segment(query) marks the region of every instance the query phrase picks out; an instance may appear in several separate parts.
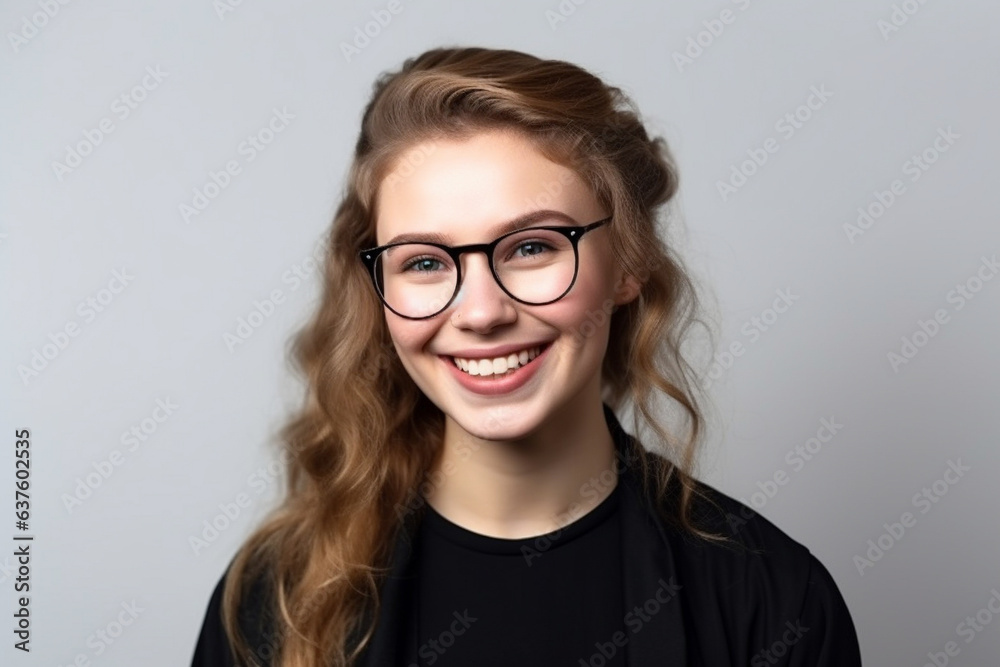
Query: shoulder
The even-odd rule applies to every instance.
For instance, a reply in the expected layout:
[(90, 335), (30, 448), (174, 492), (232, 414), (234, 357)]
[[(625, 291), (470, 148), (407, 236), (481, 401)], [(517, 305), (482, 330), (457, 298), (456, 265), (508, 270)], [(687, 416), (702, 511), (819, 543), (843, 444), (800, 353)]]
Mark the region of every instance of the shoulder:
[(697, 575), (727, 587), (737, 586), (748, 595), (757, 594), (790, 603), (805, 592), (815, 558), (806, 547), (766, 518), (738, 500), (699, 480), (692, 480), (694, 492), (690, 496), (689, 521), (699, 530), (725, 539), (714, 540), (702, 539), (680, 528), (671, 518), (677, 515), (680, 504), (680, 484), (675, 478), (661, 508), (661, 522), (678, 566), (686, 569), (689, 575)]
[[(767, 518), (742, 502), (699, 480), (692, 480), (695, 492), (691, 497), (691, 520), (700, 529), (726, 538), (726, 542), (719, 545), (722, 549), (709, 549), (700, 555), (718, 558), (733, 563), (741, 561), (751, 564), (767, 562), (795, 570), (804, 568), (808, 563), (810, 553), (807, 547), (793, 538)], [(679, 491), (673, 490), (671, 494), (675, 497)]]
[(665, 525), (672, 552), (682, 579), (686, 578), (723, 606), (731, 627), (742, 630), (750, 661), (760, 652), (765, 665), (769, 647), (777, 645), (791, 657), (798, 656), (790, 664), (833, 665), (860, 665), (860, 655), (855, 627), (846, 603), (831, 573), (810, 550), (766, 518), (738, 500), (701, 481), (695, 481), (697, 493), (692, 495), (692, 521), (702, 530), (726, 537), (727, 543), (716, 543), (696, 538)]
[[(265, 572), (257, 575), (244, 582), (239, 608), (239, 622), (240, 629), (254, 658), (263, 666), (269, 665), (267, 658), (271, 657), (276, 645), (271, 623), (270, 605), (271, 601), (270, 582)], [(233, 649), (225, 630), (223, 619), (223, 602), (226, 589), (231, 580), (232, 560), (230, 562), (211, 592), (193, 656), (192, 667), (235, 667), (236, 661)]]

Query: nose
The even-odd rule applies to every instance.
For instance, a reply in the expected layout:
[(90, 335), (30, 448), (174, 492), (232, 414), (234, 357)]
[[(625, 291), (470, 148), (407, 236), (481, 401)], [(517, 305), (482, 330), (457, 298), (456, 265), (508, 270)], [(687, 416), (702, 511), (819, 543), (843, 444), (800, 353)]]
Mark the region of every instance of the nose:
[(487, 332), (499, 325), (513, 321), (516, 317), (516, 302), (506, 294), (494, 278), (485, 253), (467, 253), (462, 256), (462, 280), (459, 291), (449, 308), (451, 320), (457, 326), (461, 326), (483, 332)]

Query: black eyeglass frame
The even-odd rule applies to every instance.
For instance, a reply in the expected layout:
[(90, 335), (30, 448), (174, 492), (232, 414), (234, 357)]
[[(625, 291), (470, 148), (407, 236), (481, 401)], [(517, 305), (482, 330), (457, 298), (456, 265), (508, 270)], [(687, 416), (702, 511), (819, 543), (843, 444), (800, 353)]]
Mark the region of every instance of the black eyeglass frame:
[[(428, 241), (407, 241), (384, 245), (360, 251), (358, 256), (367, 268), (374, 290), (384, 305), (395, 314), (406, 319), (421, 320), (437, 316), (451, 305), (460, 290), (462, 283), (461, 255), (470, 252), (482, 252), (486, 254), (490, 270), (498, 286), (511, 298), (526, 305), (548, 305), (563, 298), (572, 289), (579, 271), (579, 258), (578, 243), (586, 233), (611, 221), (613, 215), (593, 223), (579, 226), (535, 226), (516, 230), (506, 233), (489, 243), (471, 244), (453, 247)], [(493, 254), (496, 248), (506, 237), (532, 230), (546, 230), (561, 233), (569, 239), (573, 248), (575, 263), (573, 278), (566, 290), (556, 298), (542, 303), (534, 303), (522, 300), (512, 294), (502, 283), (493, 264)], [(408, 316), (398, 312), (388, 304), (378, 285), (375, 267), (377, 259), (383, 251), (393, 247), (415, 243), (432, 246), (441, 249), (450, 256), (456, 268), (457, 274), (455, 290), (443, 307), (435, 313), (419, 317)]]

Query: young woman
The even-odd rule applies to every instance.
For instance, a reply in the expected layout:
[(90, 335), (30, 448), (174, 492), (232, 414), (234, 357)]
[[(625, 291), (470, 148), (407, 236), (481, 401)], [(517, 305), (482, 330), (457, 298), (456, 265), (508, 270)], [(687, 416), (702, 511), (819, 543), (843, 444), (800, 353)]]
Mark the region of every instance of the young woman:
[[(510, 666), (788, 665), (836, 667), (860, 665), (857, 635), (845, 602), (827, 570), (807, 549), (743, 505), (691, 476), (703, 426), (696, 373), (680, 353), (686, 330), (698, 314), (696, 293), (679, 260), (657, 235), (657, 218), (678, 188), (678, 174), (663, 139), (649, 137), (628, 98), (578, 66), (507, 50), (431, 49), (378, 80), (365, 112), (346, 191), (332, 223), (320, 309), (296, 341), (296, 358), (308, 381), (305, 405), (283, 431), (288, 497), (238, 552), (211, 595), (193, 666)], [(615, 412), (627, 405), (659, 434), (648, 449), (621, 426)], [(663, 396), (686, 417), (680, 436), (656, 422), (654, 402)]]

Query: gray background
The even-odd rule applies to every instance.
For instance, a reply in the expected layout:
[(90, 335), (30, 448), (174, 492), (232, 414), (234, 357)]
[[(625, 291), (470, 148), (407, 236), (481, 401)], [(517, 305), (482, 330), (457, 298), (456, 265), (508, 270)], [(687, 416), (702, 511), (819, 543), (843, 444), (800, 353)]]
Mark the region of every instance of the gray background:
[[(277, 498), (279, 484), (252, 476), (274, 458), (268, 442), (298, 395), (284, 355), (286, 341), (316, 306), (315, 273), (297, 285), (288, 272), (308, 261), (333, 212), (374, 76), (433, 45), (503, 46), (580, 63), (633, 95), (653, 131), (666, 137), (678, 160), (682, 183), (673, 218), (677, 244), (701, 282), (715, 292), (720, 350), (740, 341), (744, 351), (711, 383), (716, 408), (701, 471), (707, 482), (758, 507), (762, 513), (814, 552), (833, 573), (856, 620), (866, 665), (920, 665), (955, 640), (954, 665), (994, 665), (1000, 650), (1000, 617), (970, 636), (958, 627), (1000, 591), (996, 427), (1000, 279), (975, 283), (981, 262), (1000, 253), (996, 197), (1000, 74), (996, 3), (894, 2), (569, 2), (514, 2), (410, 1), (349, 61), (341, 51), (387, 2), (317, 3), (247, 0), (223, 13), (210, 1), (69, 3), (47, 19), (37, 1), (7, 0), (0, 12), (3, 161), (0, 227), (2, 390), (2, 514), (12, 523), (14, 428), (32, 432), (32, 653), (12, 650), (13, 557), (0, 555), (5, 664), (68, 665), (81, 653), (95, 665), (181, 665), (189, 661), (210, 591), (239, 544)], [(723, 199), (716, 186), (771, 137), (779, 149), (734, 193)], [(905, 190), (853, 244), (844, 228), (898, 178)], [(179, 211), (231, 159), (242, 171), (188, 223)], [(58, 175), (53, 165), (107, 117), (114, 128), (76, 168)], [(196, 553), (188, 541), (242, 493), (250, 500), (230, 526)], [(855, 561), (907, 510), (916, 520), (863, 575)], [(81, 504), (67, 509), (63, 498), (118, 449), (121, 462)], [(269, 123), (275, 108), (295, 116), (251, 162), (238, 146)], [(283, 301), (232, 351), (224, 339), (275, 289)], [(888, 360), (941, 308), (949, 320), (896, 370)], [(774, 124), (806, 103), (813, 85), (832, 94), (791, 137)], [(19, 370), (73, 322), (80, 328), (37, 375), (22, 379)], [(143, 81), (148, 66), (166, 74), (125, 119), (111, 104)], [(100, 656), (94, 638), (132, 601), (143, 611)], [(816, 435), (824, 417), (844, 426), (803, 466), (788, 455)], [(732, 21), (687, 65), (674, 60), (726, 8)], [(969, 469), (933, 505), (913, 502), (958, 460)], [(904, 163), (925, 151), (937, 160), (914, 182)], [(145, 420), (150, 435), (131, 452), (120, 436)], [(904, 4), (915, 13), (889, 34), (879, 28)], [(774, 320), (768, 312), (780, 289), (798, 298)], [(958, 135), (945, 153), (932, 154), (939, 128)], [(978, 291), (960, 309), (952, 291), (969, 280)], [(178, 406), (161, 424), (151, 420), (158, 399)], [(116, 269), (132, 278), (117, 294), (106, 291)], [(104, 297), (99, 314), (78, 305)], [(752, 338), (754, 316), (771, 322)], [(786, 483), (760, 492), (776, 474)]]

